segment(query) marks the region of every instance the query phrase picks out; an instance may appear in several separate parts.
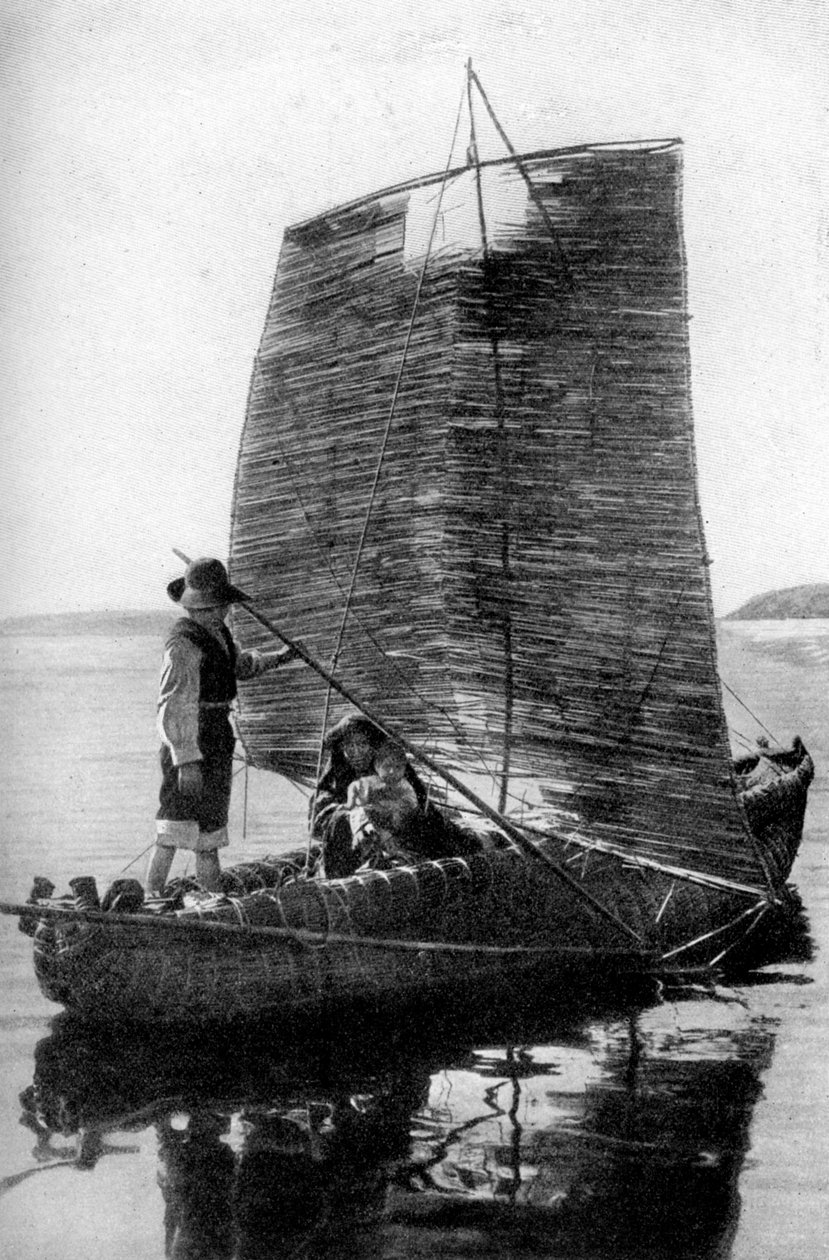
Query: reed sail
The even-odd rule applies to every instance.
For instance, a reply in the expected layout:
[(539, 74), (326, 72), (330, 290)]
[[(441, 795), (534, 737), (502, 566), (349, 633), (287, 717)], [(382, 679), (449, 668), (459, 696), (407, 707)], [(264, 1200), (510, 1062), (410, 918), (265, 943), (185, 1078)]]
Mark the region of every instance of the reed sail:
[[(366, 521), (368, 525), (337, 665), (339, 675), (400, 730), (470, 776), (491, 779), (502, 810), (547, 805), (570, 814), (605, 848), (761, 888), (781, 879), (787, 858), (757, 848), (737, 794), (717, 675), (712, 613), (694, 467), (684, 255), (680, 221), (681, 145), (661, 141), (543, 153), (467, 168), (388, 190), (294, 228), (286, 235), (252, 386), (238, 469), (232, 543), (234, 575), (267, 612), (327, 661), (336, 655), (341, 612)], [(316, 676), (274, 676), (248, 689), (241, 712), (243, 739), (252, 761), (308, 780), (315, 771), (326, 689)]]

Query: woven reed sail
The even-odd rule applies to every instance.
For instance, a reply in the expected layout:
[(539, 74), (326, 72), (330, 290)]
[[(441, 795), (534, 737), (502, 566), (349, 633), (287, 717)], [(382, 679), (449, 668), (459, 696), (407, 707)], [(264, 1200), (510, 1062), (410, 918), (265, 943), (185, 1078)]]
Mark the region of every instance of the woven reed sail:
[[(287, 232), (254, 375), (238, 465), (231, 544), (232, 579), (255, 593), (258, 606), (324, 662), (331, 661), (363, 526), (370, 517), (337, 671), (344, 683), (398, 729), (456, 770), (492, 781), (492, 799), (505, 789), (507, 810), (541, 802), (577, 816), (583, 835), (668, 864), (755, 884), (763, 877), (734, 795), (717, 679), (710, 600), (695, 480), (680, 204), (681, 148), (672, 141), (538, 153), (523, 159), (535, 196), (510, 160), (412, 182), (320, 216)], [(326, 684), (306, 670), (271, 674), (244, 687), (240, 731), (252, 761), (309, 780), (316, 768)], [(432, 224), (435, 231), (396, 404), (392, 402)], [(389, 414), (389, 438), (374, 497), (371, 489)], [(260, 632), (240, 617), (236, 628), (247, 643), (259, 642)], [(330, 721), (345, 710), (334, 696)]]

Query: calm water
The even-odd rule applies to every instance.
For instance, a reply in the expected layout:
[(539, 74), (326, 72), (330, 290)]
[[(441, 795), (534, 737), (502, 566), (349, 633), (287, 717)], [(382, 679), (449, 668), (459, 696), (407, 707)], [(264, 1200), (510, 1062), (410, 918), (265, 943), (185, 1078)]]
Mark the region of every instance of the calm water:
[[(777, 736), (799, 732), (819, 763), (796, 875), (810, 921), (815, 955), (773, 964), (750, 986), (715, 992), (642, 993), (579, 1003), (555, 993), (526, 995), (509, 1009), (419, 1013), (404, 1026), (385, 1029), (322, 1028), (298, 1047), (272, 1027), (187, 1044), (134, 1036), (125, 1041), (75, 1028), (38, 994), (31, 967), (31, 943), (10, 919), (1, 919), (0, 1252), (14, 1260), (113, 1257), (415, 1257), (644, 1257), (806, 1260), (827, 1255), (826, 1172), (829, 1162), (829, 1080), (826, 1067), (829, 798), (821, 770), (829, 764), (825, 708), (829, 689), (829, 622), (729, 624), (720, 631), (722, 676)], [(128, 867), (152, 841), (157, 773), (153, 712), (159, 645), (153, 638), (0, 639), (0, 687), (7, 728), (0, 783), (3, 803), (2, 897), (22, 901), (36, 872), (62, 886), (75, 874), (94, 873), (102, 886), (125, 869), (142, 874), (146, 858)], [(289, 846), (302, 834), (303, 799), (271, 776), (239, 773), (234, 797), (234, 860)], [(729, 721), (746, 736), (758, 726), (728, 697)]]

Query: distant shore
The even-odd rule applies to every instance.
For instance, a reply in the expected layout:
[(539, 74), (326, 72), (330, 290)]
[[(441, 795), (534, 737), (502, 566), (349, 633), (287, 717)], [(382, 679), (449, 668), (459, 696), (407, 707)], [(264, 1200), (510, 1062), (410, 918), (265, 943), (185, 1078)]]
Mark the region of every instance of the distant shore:
[(817, 583), (770, 591), (753, 597), (739, 608), (726, 616), (723, 620), (785, 620), (808, 619), (829, 619), (829, 583)]
[[(48, 614), (34, 614), (0, 619), (0, 638), (17, 636), (38, 637), (78, 635), (96, 635), (112, 637), (135, 636), (151, 636), (164, 639), (180, 611), (172, 608), (155, 610), (102, 610)], [(722, 621), (829, 619), (829, 584), (818, 586), (793, 588), (789, 591), (770, 592), (753, 598), (739, 609), (717, 620)], [(807, 596), (805, 592), (813, 592), (813, 597)]]
[(158, 637), (164, 637), (176, 615), (176, 609), (165, 610), (109, 610), (48, 614), (33, 614), (0, 620), (0, 637), (22, 636), (33, 637), (74, 635), (128, 636), (152, 635)]

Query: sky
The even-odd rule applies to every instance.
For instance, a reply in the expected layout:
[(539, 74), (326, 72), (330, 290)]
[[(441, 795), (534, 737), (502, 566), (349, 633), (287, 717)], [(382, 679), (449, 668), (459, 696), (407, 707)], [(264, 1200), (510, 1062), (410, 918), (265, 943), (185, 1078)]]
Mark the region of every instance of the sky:
[[(804, 0), (462, 0), (351, 0), (351, 4), (299, 0), (0, 0), (0, 103), (5, 124), (0, 140), (0, 443), (0, 616), (87, 609), (164, 607), (166, 582), (181, 570), (172, 550), (227, 556), (233, 478), (247, 392), (285, 226), (380, 187), (444, 168), (469, 56), (515, 148), (526, 151), (579, 143), (679, 136), (685, 141), (685, 215), (698, 469), (716, 611), (724, 614), (758, 591), (829, 579), (829, 309), (827, 191), (829, 24), (825, 5)], [(503, 156), (497, 138), (480, 128), (482, 157)]]

